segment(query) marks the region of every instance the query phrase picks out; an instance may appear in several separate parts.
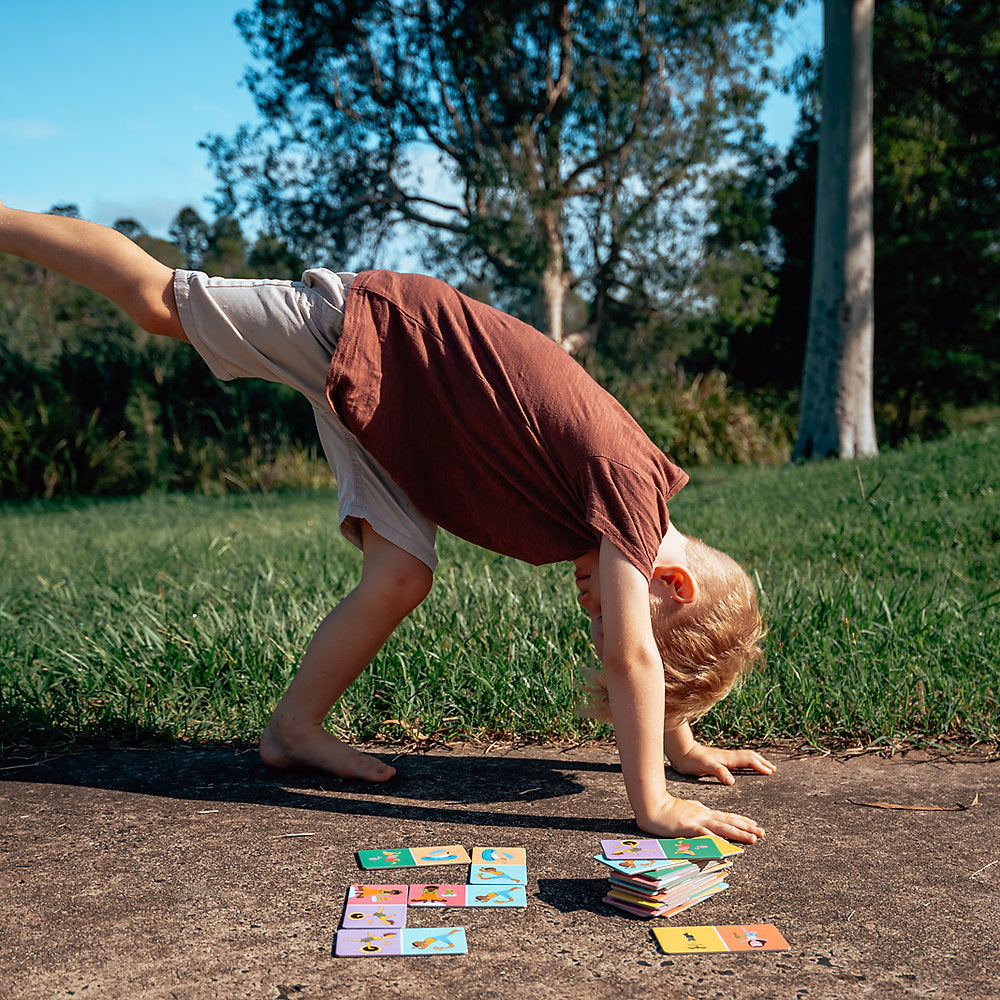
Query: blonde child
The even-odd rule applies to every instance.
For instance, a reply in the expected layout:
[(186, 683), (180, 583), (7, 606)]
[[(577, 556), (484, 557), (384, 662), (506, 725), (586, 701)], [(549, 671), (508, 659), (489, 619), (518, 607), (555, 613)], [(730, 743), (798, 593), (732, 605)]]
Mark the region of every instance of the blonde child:
[(689, 722), (705, 713), (759, 656), (760, 619), (751, 582), (731, 559), (676, 530), (666, 504), (688, 477), (653, 446), (627, 413), (551, 341), (525, 325), (430, 278), (374, 271), (355, 274), (308, 270), (300, 282), (218, 279), (161, 265), (119, 232), (78, 219), (16, 211), (0, 204), (0, 251), (16, 254), (90, 287), (119, 305), (144, 330), (193, 344), (219, 378), (253, 375), (292, 385), (310, 399), (323, 445), (337, 478), (342, 532), (363, 551), (361, 581), (320, 624), (260, 740), (260, 757), (273, 767), (311, 766), (345, 777), (381, 782), (394, 776), (394, 768), (337, 740), (323, 726), (330, 709), (431, 587), (437, 525), (493, 550), (534, 563), (570, 561), (603, 671), (595, 675), (590, 712), (613, 722), (628, 797), (641, 830), (660, 837), (715, 835), (753, 844), (764, 832), (753, 820), (672, 796), (667, 788), (663, 753), (677, 772), (733, 782), (732, 769), (746, 768), (770, 775), (775, 767), (754, 751), (704, 747), (693, 738)]

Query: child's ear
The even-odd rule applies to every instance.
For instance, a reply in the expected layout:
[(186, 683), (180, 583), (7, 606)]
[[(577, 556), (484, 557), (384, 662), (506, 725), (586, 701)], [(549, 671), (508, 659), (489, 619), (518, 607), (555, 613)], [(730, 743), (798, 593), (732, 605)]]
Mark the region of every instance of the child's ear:
[(694, 578), (686, 567), (671, 565), (654, 567), (652, 583), (653, 592), (663, 597), (682, 604), (688, 604), (694, 602), (697, 596), (697, 586)]

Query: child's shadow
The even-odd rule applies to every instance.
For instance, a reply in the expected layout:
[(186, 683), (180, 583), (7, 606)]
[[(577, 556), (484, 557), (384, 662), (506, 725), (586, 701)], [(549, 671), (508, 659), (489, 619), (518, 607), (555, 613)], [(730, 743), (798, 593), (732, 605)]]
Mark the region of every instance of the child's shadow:
[(321, 812), (438, 822), (471, 822), (480, 824), (607, 832), (621, 826), (621, 819), (610, 816), (581, 816), (578, 809), (565, 816), (566, 809), (546, 807), (543, 800), (562, 801), (585, 791), (583, 772), (593, 772), (593, 780), (620, 783), (618, 763), (530, 756), (426, 753), (381, 754), (397, 768), (397, 776), (382, 785), (342, 779), (316, 771), (270, 769), (261, 764), (254, 748), (210, 747), (206, 748), (155, 750), (98, 750), (38, 759), (6, 769), (5, 779), (98, 788), (145, 795), (210, 802), (240, 802)]

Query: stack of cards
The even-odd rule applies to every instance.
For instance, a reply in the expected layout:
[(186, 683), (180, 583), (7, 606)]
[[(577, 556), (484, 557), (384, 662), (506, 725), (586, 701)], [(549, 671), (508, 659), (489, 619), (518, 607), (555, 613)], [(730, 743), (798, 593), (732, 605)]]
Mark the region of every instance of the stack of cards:
[(357, 854), (364, 869), (422, 868), (433, 865), (470, 865), (468, 883), (358, 884), (349, 887), (341, 925), (335, 936), (334, 952), (337, 956), (467, 954), (465, 931), (460, 927), (407, 927), (408, 914), (417, 908), (474, 907), (520, 908), (526, 907), (526, 851), (522, 848), (476, 848), (471, 856), (459, 845), (362, 851)]
[(632, 840), (605, 840), (601, 842), (603, 853), (594, 858), (613, 869), (608, 893), (603, 901), (627, 912), (644, 917), (670, 917), (729, 887), (724, 878), (732, 864), (732, 856), (742, 853), (741, 849), (715, 836), (667, 840), (636, 839)]

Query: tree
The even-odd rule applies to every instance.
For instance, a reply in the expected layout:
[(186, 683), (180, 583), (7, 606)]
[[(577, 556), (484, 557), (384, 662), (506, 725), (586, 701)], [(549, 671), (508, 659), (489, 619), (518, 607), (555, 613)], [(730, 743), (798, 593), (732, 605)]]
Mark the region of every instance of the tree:
[(338, 255), (371, 248), (403, 222), (433, 235), (429, 249), (441, 260), (459, 261), (465, 274), (512, 294), (525, 292), (541, 306), (535, 320), (561, 341), (564, 302), (570, 288), (587, 288), (598, 328), (614, 297), (640, 303), (660, 297), (677, 268), (683, 233), (698, 222), (686, 217), (707, 171), (755, 130), (761, 95), (760, 68), (770, 52), (770, 26), (783, 0), (642, 0), (631, 6), (608, 0), (528, 0), (500, 5), (426, 0), (403, 6), (386, 0), (261, 0), (237, 19), (259, 65), (247, 77), (262, 123), (206, 142), (220, 178), (219, 210), (226, 215), (239, 207), (259, 212), (271, 230), (295, 236), (295, 250), (305, 257), (321, 249)]
[(874, 274), (872, 118), (872, 34), (873, 0), (824, 0), (824, 57), (822, 77), (822, 110), (810, 311), (795, 455), (799, 457), (853, 456), (877, 454), (873, 398)]
[(877, 298), (880, 316), (891, 316), (891, 332), (881, 337), (876, 357), (879, 399), (887, 409), (889, 435), (894, 442), (914, 433), (931, 434), (946, 426), (947, 408), (1000, 402), (1000, 291), (1000, 107), (988, 97), (1000, 88), (1000, 5), (994, 0), (961, 0), (945, 4), (914, 0), (888, 0), (875, 6), (876, 75), (875, 116)]

